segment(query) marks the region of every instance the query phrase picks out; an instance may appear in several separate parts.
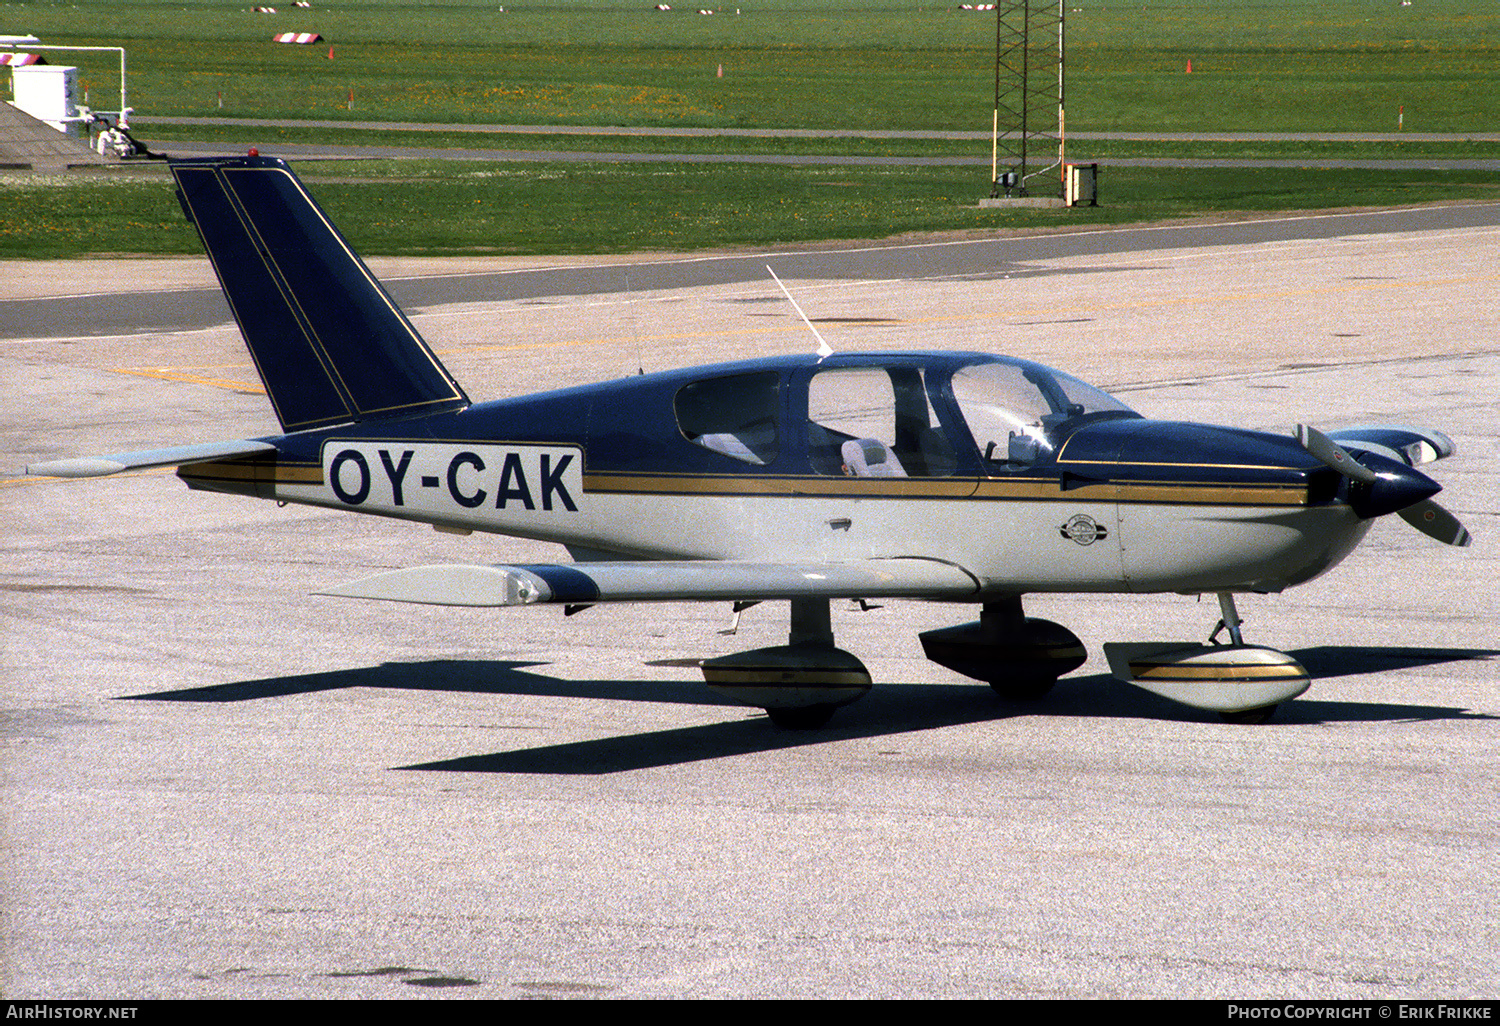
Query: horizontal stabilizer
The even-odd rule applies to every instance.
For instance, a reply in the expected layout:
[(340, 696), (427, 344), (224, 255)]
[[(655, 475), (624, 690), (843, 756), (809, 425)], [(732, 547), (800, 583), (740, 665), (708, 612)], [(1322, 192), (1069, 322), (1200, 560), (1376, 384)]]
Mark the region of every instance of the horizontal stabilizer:
[(1326, 432), (1327, 436), (1347, 449), (1375, 452), (1413, 466), (1441, 459), (1453, 454), (1455, 447), (1450, 437), (1439, 431), (1400, 425), (1360, 425)]
[(64, 459), (29, 465), (25, 469), (26, 475), (74, 478), (106, 476), (124, 471), (186, 465), (245, 455), (277, 451), (272, 443), (254, 440), (236, 440), (115, 454), (101, 457)]
[(958, 599), (975, 597), (979, 588), (975, 579), (960, 567), (930, 559), (896, 558), (837, 563), (781, 564), (707, 561), (675, 562), (623, 562), (503, 566), (437, 565), (390, 571), (317, 593), (322, 595), (443, 605), (490, 607), (552, 603), (583, 604), (632, 601), (794, 599), (804, 597)]

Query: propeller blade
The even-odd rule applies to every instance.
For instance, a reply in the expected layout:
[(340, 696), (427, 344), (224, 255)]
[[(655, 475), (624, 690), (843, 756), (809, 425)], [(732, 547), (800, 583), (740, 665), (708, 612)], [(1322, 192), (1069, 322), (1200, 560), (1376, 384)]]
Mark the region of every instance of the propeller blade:
[(1422, 505), (1441, 489), (1437, 483), (1402, 460), (1390, 458), (1373, 451), (1363, 452), (1364, 463), (1328, 436), (1307, 425), (1297, 425), (1296, 439), (1314, 457), (1347, 479), (1343, 497), (1353, 511), (1364, 520), (1413, 508), (1420, 510), (1410, 522), (1426, 532), (1430, 526), (1439, 540), (1448, 540), (1443, 534), (1456, 538), (1463, 527), (1444, 513), (1429, 510)]
[(1427, 499), (1398, 511), (1399, 515), (1409, 524), (1425, 534), (1443, 543), (1456, 546), (1468, 546), (1472, 540), (1470, 534), (1452, 514), (1431, 499)]
[(1354, 459), (1352, 455), (1326, 435), (1309, 425), (1299, 424), (1296, 428), (1296, 439), (1312, 455), (1323, 463), (1347, 477), (1367, 484), (1376, 481), (1377, 475)]

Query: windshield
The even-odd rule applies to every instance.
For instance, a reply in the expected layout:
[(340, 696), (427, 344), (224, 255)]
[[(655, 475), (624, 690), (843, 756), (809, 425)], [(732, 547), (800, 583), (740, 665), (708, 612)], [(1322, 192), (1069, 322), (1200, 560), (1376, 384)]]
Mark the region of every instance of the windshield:
[(969, 364), (952, 375), (952, 393), (983, 457), (992, 463), (1025, 467), (1050, 457), (1084, 417), (1095, 414), (1138, 415), (1107, 393), (1070, 376), (1034, 363), (1014, 361)]

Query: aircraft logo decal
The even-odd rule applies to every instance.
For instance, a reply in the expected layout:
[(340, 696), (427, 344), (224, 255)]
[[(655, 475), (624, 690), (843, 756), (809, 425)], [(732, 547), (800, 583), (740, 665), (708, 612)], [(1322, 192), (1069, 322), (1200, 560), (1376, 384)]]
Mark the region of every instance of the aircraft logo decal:
[(1092, 518), (1086, 515), (1081, 514), (1072, 517), (1059, 528), (1062, 537), (1069, 539), (1081, 546), (1087, 546), (1092, 544), (1096, 541), (1108, 537), (1108, 530)]

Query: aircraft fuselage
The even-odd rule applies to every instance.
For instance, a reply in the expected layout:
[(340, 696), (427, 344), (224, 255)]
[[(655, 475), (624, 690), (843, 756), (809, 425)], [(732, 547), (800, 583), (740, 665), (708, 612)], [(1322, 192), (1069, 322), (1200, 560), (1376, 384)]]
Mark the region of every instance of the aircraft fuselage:
[[(564, 544), (579, 558), (840, 561), (923, 553), (965, 568), (981, 582), (981, 592), (1278, 591), (1328, 570), (1353, 549), (1370, 525), (1334, 499), (1337, 478), (1287, 436), (1143, 419), (1123, 408), (1086, 414), (1015, 459), (986, 458), (975, 437), (981, 413), (954, 400), (953, 374), (961, 368), (998, 359), (976, 354), (928, 353), (796, 358), (677, 371), (472, 406), (462, 411), (276, 436), (277, 456), (199, 464), (180, 471), (190, 486), (430, 523), (448, 530), (500, 533)], [(915, 414), (908, 394), (889, 410), (891, 451), (906, 467), (899, 476), (857, 476), (818, 452), (830, 431), (820, 423), (813, 377), (843, 371), (917, 388)], [(702, 384), (742, 381), (767, 390), (769, 421), (759, 457), (711, 448), (683, 421), (713, 414), (686, 410), (683, 396)], [(859, 415), (871, 436), (880, 434), (882, 413), (862, 397)], [(902, 432), (926, 437), (927, 457), (901, 441)]]

